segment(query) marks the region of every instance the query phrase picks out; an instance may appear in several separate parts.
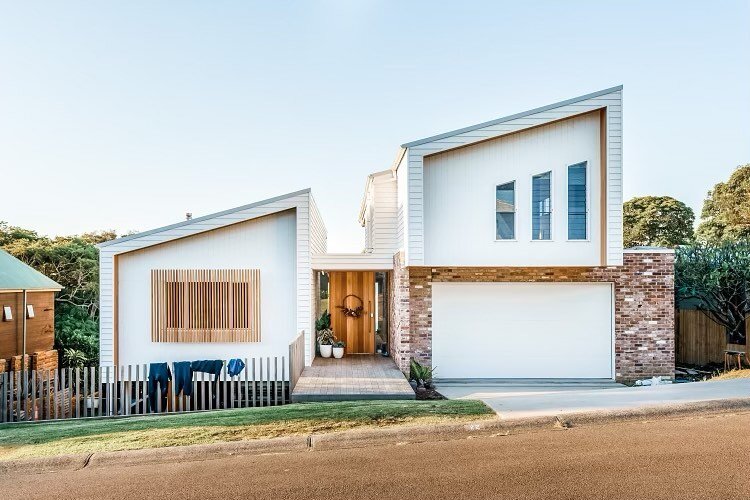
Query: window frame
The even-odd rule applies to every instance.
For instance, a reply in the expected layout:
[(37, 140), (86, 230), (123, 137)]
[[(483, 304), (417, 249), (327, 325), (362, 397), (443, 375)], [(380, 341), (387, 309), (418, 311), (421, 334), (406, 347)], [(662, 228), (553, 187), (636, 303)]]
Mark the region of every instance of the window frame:
[(513, 180), (501, 182), (497, 182), (494, 187), (493, 200), (493, 204), (495, 208), (495, 215), (497, 212), (497, 188), (509, 184), (513, 184), (513, 208), (514, 206), (513, 215), (513, 238), (503, 239), (505, 238), (498, 238), (497, 231), (497, 214), (494, 223), (495, 227), (495, 242), (513, 242), (517, 241), (518, 235), (518, 187), (517, 180), (513, 178)]
[[(566, 165), (565, 169), (566, 171), (566, 241), (571, 242), (589, 242), (591, 238), (590, 233), (590, 199), (591, 201), (590, 192), (590, 163), (587, 159), (582, 161)], [(584, 165), (585, 177), (585, 200), (586, 208), (585, 212), (586, 218), (586, 224), (585, 228), (586, 234), (585, 238), (579, 239), (570, 239), (570, 232), (569, 209), (569, 177), (570, 167), (580, 166), (578, 165)]]
[[(554, 208), (555, 196), (554, 181), (555, 177), (553, 168), (548, 170), (531, 174), (529, 178), (530, 179), (529, 192), (529, 199), (530, 211), (529, 218), (530, 240), (532, 242), (553, 242), (555, 237), (554, 224)], [(543, 175), (549, 173), (550, 179), (550, 209), (549, 213), (550, 217), (550, 239), (535, 239), (533, 227), (534, 207), (533, 195), (534, 193), (534, 178)]]

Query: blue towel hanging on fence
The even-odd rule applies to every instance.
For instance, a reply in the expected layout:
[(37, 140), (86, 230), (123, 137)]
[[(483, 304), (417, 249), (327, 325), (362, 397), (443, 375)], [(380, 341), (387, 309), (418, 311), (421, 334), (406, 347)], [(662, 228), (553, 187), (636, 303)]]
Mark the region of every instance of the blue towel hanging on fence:
[(237, 358), (232, 358), (228, 363), (228, 372), (229, 376), (235, 376), (242, 372), (245, 367), (245, 363), (241, 359)]
[(191, 363), (191, 367), (193, 371), (200, 372), (204, 372), (212, 374), (217, 377), (220, 375), (223, 368), (223, 360), (196, 360)]

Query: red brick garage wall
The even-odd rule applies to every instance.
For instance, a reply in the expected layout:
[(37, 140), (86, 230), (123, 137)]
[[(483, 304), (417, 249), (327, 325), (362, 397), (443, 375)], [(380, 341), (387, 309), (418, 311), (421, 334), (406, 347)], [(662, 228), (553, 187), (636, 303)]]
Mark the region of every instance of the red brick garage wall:
[(401, 369), (406, 373), (411, 357), (425, 364), (431, 364), (432, 298), (432, 282), (609, 282), (614, 284), (615, 304), (615, 368), (617, 380), (624, 381), (656, 376), (673, 377), (675, 345), (674, 334), (674, 254), (670, 252), (638, 251), (625, 251), (623, 266), (597, 267), (503, 267), (499, 268), (469, 267), (446, 268), (402, 267), (402, 254), (395, 255), (392, 281), (391, 334), (391, 349), (393, 358)]

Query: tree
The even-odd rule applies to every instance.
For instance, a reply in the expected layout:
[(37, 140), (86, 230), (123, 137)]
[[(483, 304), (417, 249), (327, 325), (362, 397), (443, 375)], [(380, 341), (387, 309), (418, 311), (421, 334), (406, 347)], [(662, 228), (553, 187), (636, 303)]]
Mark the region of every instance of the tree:
[(98, 251), (94, 244), (116, 238), (115, 232), (110, 231), (86, 233), (81, 235), (50, 238), (38, 235), (35, 231), (28, 230), (0, 222), (0, 247), (34, 268), (58, 282), (64, 287), (56, 296), (55, 321), (55, 347), (59, 350), (64, 365), (92, 364), (98, 361), (99, 297), (99, 274)]
[(698, 239), (709, 242), (716, 242), (729, 239), (741, 239), (750, 238), (750, 163), (737, 167), (727, 182), (717, 183), (711, 191), (709, 191), (701, 212), (701, 222), (696, 232)]
[(645, 196), (631, 199), (623, 205), (623, 219), (624, 243), (625, 247), (640, 246), (654, 246), (673, 247), (690, 243), (693, 239), (693, 226), (695, 218), (693, 210), (683, 203), (669, 196)]
[(750, 239), (740, 241), (724, 241), (717, 244), (701, 243), (676, 248), (675, 271), (675, 284), (678, 301), (690, 300), (696, 302), (698, 309), (711, 319), (726, 328), (728, 342), (745, 344), (745, 319), (750, 312)]

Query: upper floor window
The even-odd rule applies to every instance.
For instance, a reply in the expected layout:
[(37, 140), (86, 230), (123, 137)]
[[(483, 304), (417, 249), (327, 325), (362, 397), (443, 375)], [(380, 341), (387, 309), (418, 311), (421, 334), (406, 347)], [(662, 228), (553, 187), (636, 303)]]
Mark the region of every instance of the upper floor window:
[(551, 172), (546, 172), (532, 177), (532, 240), (551, 240), (551, 213), (552, 209), (551, 198)]
[(568, 166), (568, 240), (583, 240), (587, 239), (587, 163), (583, 162), (575, 165)]
[(496, 186), (496, 239), (501, 240), (510, 240), (515, 239), (515, 181)]

